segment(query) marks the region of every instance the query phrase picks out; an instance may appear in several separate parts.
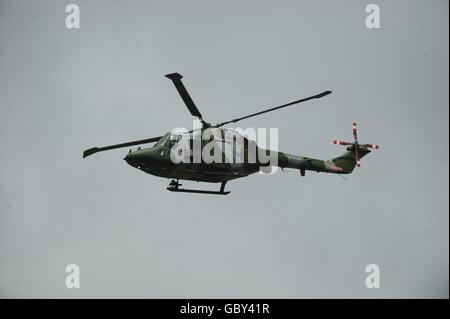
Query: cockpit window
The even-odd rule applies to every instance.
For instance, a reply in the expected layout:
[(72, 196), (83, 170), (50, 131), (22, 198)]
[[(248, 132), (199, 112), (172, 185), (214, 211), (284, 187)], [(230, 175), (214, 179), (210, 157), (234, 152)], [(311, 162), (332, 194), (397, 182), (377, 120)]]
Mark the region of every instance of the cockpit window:
[(154, 146), (165, 145), (165, 144), (169, 138), (169, 134), (167, 134), (162, 137), (161, 138)]

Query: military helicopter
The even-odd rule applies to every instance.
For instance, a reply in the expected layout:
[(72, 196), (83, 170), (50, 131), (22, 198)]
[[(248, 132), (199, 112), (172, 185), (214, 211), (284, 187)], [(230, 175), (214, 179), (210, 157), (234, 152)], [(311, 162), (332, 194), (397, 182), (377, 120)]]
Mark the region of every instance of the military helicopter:
[[(202, 115), (193, 101), (181, 80), (183, 76), (177, 72), (166, 75), (174, 84), (178, 92), (191, 114), (199, 120), (201, 124), (199, 128), (184, 132), (176, 132), (172, 131), (160, 136), (108, 146), (91, 148), (84, 151), (83, 158), (98, 152), (120, 148), (157, 142), (152, 146), (134, 151), (130, 150), (124, 159), (128, 164), (146, 173), (172, 180), (167, 188), (168, 191), (225, 195), (231, 193), (224, 188), (227, 182), (234, 179), (245, 177), (273, 164), (267, 158), (275, 159), (276, 166), (282, 168), (289, 168), (298, 169), (302, 177), (307, 170), (312, 171), (339, 174), (351, 174), (355, 167), (360, 167), (360, 159), (370, 152), (369, 148), (379, 149), (378, 145), (359, 143), (357, 132), (357, 124), (353, 122), (353, 142), (333, 141), (334, 144), (347, 146), (346, 152), (338, 157), (328, 160), (321, 160), (262, 149), (257, 146), (256, 142), (240, 134), (235, 130), (223, 126), (303, 102), (324, 97), (333, 92), (325, 91), (321, 93), (262, 111), (212, 125), (204, 120)], [(221, 183), (219, 191), (180, 188), (179, 180), (187, 180), (200, 182)], [(205, 160), (203, 156), (207, 147), (210, 148), (208, 154), (214, 153), (215, 158), (224, 159), (215, 161)]]

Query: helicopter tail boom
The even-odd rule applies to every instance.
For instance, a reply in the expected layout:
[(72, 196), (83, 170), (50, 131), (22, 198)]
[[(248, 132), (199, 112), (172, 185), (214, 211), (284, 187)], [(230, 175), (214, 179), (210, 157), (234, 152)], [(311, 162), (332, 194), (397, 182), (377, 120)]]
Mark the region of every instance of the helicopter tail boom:
[[(299, 169), (302, 176), (304, 176), (307, 170), (311, 171), (332, 173), (339, 174), (348, 174), (352, 173), (357, 164), (357, 156), (354, 147), (349, 147), (345, 153), (335, 158), (328, 160), (322, 160), (311, 158), (288, 154), (280, 152), (278, 154), (278, 166), (282, 168), (288, 168)], [(367, 148), (359, 147), (358, 151), (359, 159), (371, 152)]]
[(324, 161), (310, 158), (291, 155), (280, 153), (279, 160), (281, 167), (285, 167), (298, 168), (303, 176), (305, 175), (305, 171), (307, 170), (340, 174), (348, 174), (352, 173), (355, 167), (361, 167), (360, 159), (371, 152), (369, 149), (379, 149), (379, 145), (373, 144), (360, 144), (358, 138), (357, 123), (353, 123), (352, 128), (354, 141), (352, 142), (333, 141), (333, 144), (338, 145), (342, 145), (347, 147), (347, 151), (339, 157)]

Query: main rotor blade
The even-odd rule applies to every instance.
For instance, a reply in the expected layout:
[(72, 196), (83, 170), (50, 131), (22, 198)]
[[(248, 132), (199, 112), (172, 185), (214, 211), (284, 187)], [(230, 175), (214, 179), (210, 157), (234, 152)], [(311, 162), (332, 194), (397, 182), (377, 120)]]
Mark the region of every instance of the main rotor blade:
[(219, 127), (230, 123), (234, 123), (251, 117), (259, 115), (276, 110), (289, 106), (307, 101), (312, 99), (316, 99), (321, 98), (332, 93), (332, 91), (325, 91), (321, 93), (310, 97), (298, 100), (279, 106), (271, 108), (267, 110), (262, 111), (245, 116), (228, 121), (216, 124), (212, 127)]
[(137, 145), (142, 144), (155, 142), (159, 140), (163, 136), (158, 136), (160, 137), (156, 137), (140, 140), (134, 141), (118, 144), (102, 147), (96, 147), (88, 149), (83, 152), (83, 158), (84, 158), (98, 152), (103, 151), (120, 148), (124, 147)]
[(173, 81), (174, 84), (182, 99), (192, 115), (202, 119), (202, 116), (195, 104), (190, 96), (181, 80), (183, 77), (181, 74), (177, 73), (166, 74), (165, 76)]

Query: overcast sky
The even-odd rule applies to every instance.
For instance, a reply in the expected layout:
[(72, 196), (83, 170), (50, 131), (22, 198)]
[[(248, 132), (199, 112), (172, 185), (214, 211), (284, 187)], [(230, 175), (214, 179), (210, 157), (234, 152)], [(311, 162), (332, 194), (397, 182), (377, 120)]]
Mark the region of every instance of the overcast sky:
[[(81, 29), (66, 29), (65, 1), (0, 1), (0, 269), (0, 297), (77, 298), (81, 297), (198, 298), (352, 298), (449, 297), (449, 152), (449, 100), (448, 1), (375, 1), (381, 8), (381, 29), (366, 29), (365, 1), (75, 1), (81, 8)], [(101, 153), (82, 160), (83, 149), (161, 135), (175, 127), (190, 127), (192, 119), (172, 83), (163, 75), (178, 71), (205, 119), (215, 123), (332, 89), (333, 95), (238, 123), (243, 127), (278, 127), (280, 151), (328, 160), (346, 150), (331, 143), (335, 139), (351, 140), (351, 122), (358, 122), (361, 142), (381, 144), (381, 148), (368, 155), (347, 181), (334, 175), (308, 172), (305, 178), (295, 171), (266, 175), (257, 174), (226, 184), (231, 193), (227, 197), (167, 192), (168, 180), (137, 171), (122, 160), (128, 148)], [(65, 265), (75, 263), (81, 267), (81, 289), (65, 288)], [(374, 263), (381, 267), (381, 289), (365, 288), (365, 266)], [(185, 186), (219, 188), (186, 181)]]

